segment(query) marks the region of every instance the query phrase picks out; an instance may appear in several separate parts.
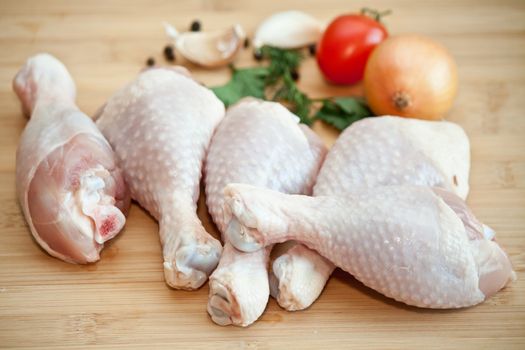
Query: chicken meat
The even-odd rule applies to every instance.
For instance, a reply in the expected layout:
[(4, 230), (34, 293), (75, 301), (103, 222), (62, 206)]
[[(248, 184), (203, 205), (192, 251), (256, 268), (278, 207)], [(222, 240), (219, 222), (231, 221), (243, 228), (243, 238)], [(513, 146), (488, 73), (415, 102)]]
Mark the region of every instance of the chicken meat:
[(16, 176), (17, 196), (32, 235), (39, 245), (50, 255), (71, 263), (89, 263), (99, 260), (99, 254), (106, 241), (116, 236), (124, 226), (126, 213), (129, 207), (129, 194), (120, 170), (116, 165), (112, 149), (91, 119), (75, 106), (76, 88), (72, 78), (64, 65), (50, 54), (39, 54), (30, 58), (14, 78), (13, 87), (21, 102), (24, 112), (30, 119), (21, 137), (16, 156)]
[[(468, 137), (460, 126), (447, 121), (427, 121), (397, 117), (386, 116), (378, 118), (367, 118), (353, 124), (342, 133), (328, 154), (314, 186), (314, 195), (336, 195), (349, 193), (357, 188), (371, 188), (388, 185), (415, 185), (439, 187), (452, 191), (464, 199), (467, 195), (469, 187), (468, 182), (470, 162), (470, 149)], [(335, 267), (331, 262), (303, 245), (298, 245), (273, 261), (272, 294), (283, 308), (290, 310), (299, 310), (307, 308), (318, 298)]]
[(350, 273), (361, 282), (386, 296), (413, 306), (432, 308), (458, 308), (478, 304), (493, 295), (515, 277), (509, 258), (496, 242), (486, 237), (483, 225), (476, 219), (461, 198), (443, 189), (419, 186), (388, 186), (358, 189), (344, 196), (314, 196), (288, 195), (243, 184), (230, 184), (225, 188), (226, 204), (233, 215), (226, 232), (229, 240), (236, 248), (248, 252), (256, 251), (266, 246), (292, 239), (302, 242), (330, 260), (333, 264)]
[[(226, 185), (233, 182), (246, 183), (287, 193), (310, 194), (313, 184), (326, 150), (320, 139), (306, 126), (297, 124), (299, 119), (278, 103), (266, 102), (251, 98), (246, 98), (229, 109), (212, 140), (207, 158), (205, 176), (207, 203), (211, 216), (223, 234), (231, 217), (224, 209), (223, 191)], [(210, 277), (210, 287), (208, 311), (214, 322), (221, 325), (229, 325), (246, 326), (254, 322), (263, 313), (269, 297), (268, 260), (271, 247), (251, 253), (246, 253), (236, 250), (223, 235), (225, 242), (224, 250), (218, 267)]]
[(177, 289), (196, 289), (202, 285), (218, 263), (222, 248), (219, 241), (206, 232), (196, 212), (202, 166), (207, 148), (216, 127), (224, 116), (224, 106), (211, 91), (192, 79), (188, 71), (181, 67), (174, 68), (156, 68), (144, 71), (133, 81), (110, 98), (100, 112), (97, 121), (98, 126), (114, 148), (119, 164), (122, 168), (133, 198), (158, 221), (164, 261), (163, 266), (167, 284)]

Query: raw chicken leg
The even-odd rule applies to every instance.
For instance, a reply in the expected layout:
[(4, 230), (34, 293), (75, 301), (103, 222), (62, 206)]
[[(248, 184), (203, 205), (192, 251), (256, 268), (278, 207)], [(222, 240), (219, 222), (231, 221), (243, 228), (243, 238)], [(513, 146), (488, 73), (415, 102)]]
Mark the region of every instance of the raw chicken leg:
[(21, 137), (16, 158), (16, 178), (18, 199), (33, 236), (40, 246), (51, 255), (71, 263), (87, 263), (97, 261), (104, 242), (114, 237), (123, 228), (130, 200), (121, 172), (116, 166), (112, 149), (90, 118), (81, 112), (75, 105), (76, 88), (71, 76), (63, 64), (51, 55), (39, 54), (30, 58), (14, 78), (13, 87), (22, 103), (23, 110), (31, 118)]
[[(240, 182), (268, 188), (288, 193), (310, 193), (322, 160), (326, 151), (319, 138), (308, 128), (298, 124), (298, 119), (280, 104), (247, 98), (230, 108), (212, 140), (206, 163), (206, 195), (208, 208), (220, 231), (224, 233), (227, 225), (231, 217), (224, 210), (223, 188), (231, 182)], [(242, 326), (246, 326), (254, 322), (263, 313), (269, 297), (268, 266), (268, 258), (271, 247), (252, 253), (242, 253), (233, 248), (226, 239), (224, 250), (218, 267), (210, 277), (210, 295), (208, 305), (208, 311), (214, 322), (223, 325), (232, 324)]]
[(217, 264), (222, 250), (221, 243), (206, 232), (196, 213), (196, 203), (198, 196), (202, 165), (213, 131), (224, 115), (224, 106), (212, 92), (193, 80), (185, 69), (179, 67), (175, 69), (151, 69), (140, 74), (137, 79), (115, 94), (107, 103), (101, 112), (97, 124), (114, 148), (119, 163), (122, 167), (133, 198), (159, 221), (161, 242), (163, 247), (164, 271), (167, 284), (175, 288), (192, 289), (200, 287)]
[[(470, 160), (468, 139), (462, 128), (453, 123), (442, 121), (426, 121), (396, 117), (386, 117), (367, 118), (353, 124), (342, 133), (328, 154), (320, 172), (314, 188), (314, 195), (342, 195), (350, 193), (357, 188), (406, 184), (441, 187), (454, 192), (464, 199), (467, 195)], [(300, 310), (308, 307), (318, 298), (334, 268), (330, 262), (315, 252), (310, 250), (303, 245), (298, 245), (276, 259), (273, 264), (273, 295), (281, 306), (289, 310)]]
[(413, 186), (388, 186), (370, 189), (362, 189), (343, 197), (287, 195), (269, 190), (241, 184), (231, 184), (225, 188), (226, 202), (234, 216), (230, 222), (226, 234), (235, 247), (244, 251), (255, 251), (267, 245), (294, 239), (302, 242), (316, 250), (366, 285), (387, 296), (410, 305), (433, 308), (454, 308), (470, 306), (481, 302), (505, 286), (515, 276), (508, 258), (498, 244), (484, 236), (483, 226), (472, 214), (462, 199), (445, 190)]

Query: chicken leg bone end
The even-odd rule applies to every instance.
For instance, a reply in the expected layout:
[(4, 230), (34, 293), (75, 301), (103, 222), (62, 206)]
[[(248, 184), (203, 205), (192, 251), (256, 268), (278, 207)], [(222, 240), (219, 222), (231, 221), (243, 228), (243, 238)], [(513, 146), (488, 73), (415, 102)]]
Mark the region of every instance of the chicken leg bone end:
[(211, 238), (204, 243), (197, 242), (177, 248), (174, 259), (169, 259), (168, 254), (164, 254), (165, 260), (163, 264), (166, 282), (171, 288), (191, 290), (197, 289), (205, 283), (209, 275), (216, 267), (221, 254), (222, 249), (220, 243), (216, 240)]
[(264, 247), (264, 244), (256, 238), (257, 236), (257, 230), (251, 229), (246, 226), (242, 226), (237, 218), (233, 217), (230, 222), (226, 230), (226, 236), (230, 243), (231, 242), (234, 247), (242, 251), (247, 252), (254, 252)]
[(216, 280), (210, 280), (210, 284), (209, 299), (207, 307), (208, 313), (216, 324), (223, 326), (234, 324), (237, 324), (236, 320), (240, 319), (240, 308), (232, 292), (232, 291)]
[[(287, 223), (279, 219), (279, 215), (275, 215), (271, 212), (272, 208), (265, 208), (261, 206), (252, 206), (250, 200), (250, 194), (254, 187), (242, 184), (229, 184), (224, 188), (225, 198), (225, 203), (228, 209), (233, 215), (226, 230), (225, 235), (235, 248), (245, 252), (253, 252), (271, 244), (284, 242), (286, 239), (286, 234), (288, 230)], [(259, 232), (256, 228), (259, 228), (276, 233), (272, 237), (272, 241), (267, 241), (267, 237)], [(265, 222), (259, 222), (257, 218), (265, 217)]]
[(57, 98), (64, 102), (73, 103), (76, 96), (76, 87), (66, 67), (58, 60), (49, 54), (42, 53), (31, 57), (17, 74), (13, 81), (13, 89), (21, 101), (23, 111), (26, 116), (30, 116), (38, 100)]
[(298, 244), (285, 253), (274, 260), (270, 276), (272, 296), (275, 298), (281, 307), (289, 311), (294, 311), (306, 309), (318, 298), (335, 267), (332, 263), (317, 253), (301, 244)]

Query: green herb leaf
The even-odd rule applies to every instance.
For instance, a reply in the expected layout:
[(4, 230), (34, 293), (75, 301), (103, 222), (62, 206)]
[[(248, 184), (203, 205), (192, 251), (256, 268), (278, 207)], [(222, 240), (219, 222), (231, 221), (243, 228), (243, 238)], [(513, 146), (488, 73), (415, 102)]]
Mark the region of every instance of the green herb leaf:
[[(268, 66), (238, 69), (230, 65), (233, 77), (226, 85), (211, 88), (219, 99), (228, 107), (244, 97), (251, 96), (262, 99), (267, 99), (267, 96), (272, 96), (271, 99), (282, 103), (300, 118), (301, 123), (311, 125), (317, 119), (325, 121), (341, 131), (355, 121), (372, 115), (372, 113), (362, 98), (352, 97), (342, 97), (313, 100), (299, 89), (291, 74), (296, 72), (304, 57), (299, 50), (287, 50), (265, 46), (261, 50), (262, 57), (268, 61)], [(314, 101), (321, 101), (321, 108), (312, 116)]]
[(291, 111), (299, 117), (301, 122), (307, 125), (311, 125), (313, 121), (310, 117), (310, 113), (312, 102), (308, 96), (298, 89), (297, 85), (293, 80), (289, 71), (285, 71), (282, 80), (282, 84), (275, 94), (273, 98), (274, 101), (280, 101), (285, 103)]
[(314, 118), (324, 121), (338, 129), (343, 130), (354, 122), (373, 115), (363, 98), (355, 97), (338, 97), (336, 98), (323, 100), (322, 106), (315, 115)]
[(363, 97), (338, 97), (334, 98), (334, 102), (345, 112), (349, 114), (353, 114), (362, 118), (367, 117), (372, 115), (372, 113)]
[(268, 76), (268, 69), (265, 67), (246, 68), (238, 69), (231, 66), (232, 72), (232, 76), (230, 81), (224, 85), (216, 87), (212, 87), (211, 89), (216, 95), (225, 105), (227, 107), (235, 103), (242, 98), (248, 96), (256, 97), (261, 99), (265, 99), (265, 82)]
[(296, 71), (304, 57), (300, 51), (296, 50), (288, 50), (267, 46), (263, 46), (261, 49), (263, 57), (269, 61), (268, 70), (269, 74), (266, 80), (267, 85), (273, 85), (288, 72)]

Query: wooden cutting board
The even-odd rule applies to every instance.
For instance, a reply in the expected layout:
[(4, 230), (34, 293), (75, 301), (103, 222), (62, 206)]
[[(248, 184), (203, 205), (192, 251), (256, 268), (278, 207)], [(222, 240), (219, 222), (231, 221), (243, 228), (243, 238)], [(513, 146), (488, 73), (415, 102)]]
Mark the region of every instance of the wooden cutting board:
[[(253, 0), (153, 1), (16, 1), (0, 1), (0, 347), (42, 347), (50, 349), (85, 347), (114, 348), (243, 348), (256, 349), (279, 348), (376, 348), (380, 349), (465, 348), (482, 349), (525, 348), (525, 116), (525, 3), (521, 1), (419, 1), (413, 0), (357, 2), (326, 0), (315, 2), (292, 0), (274, 2)], [(359, 10), (360, 6), (394, 10), (385, 21), (392, 33), (416, 32), (428, 35), (447, 45), (459, 64), (460, 92), (454, 108), (448, 118), (464, 127), (470, 137), (472, 148), (471, 194), (468, 201), (478, 217), (497, 231), (498, 240), (510, 255), (519, 279), (483, 304), (469, 309), (445, 311), (423, 310), (402, 305), (371, 291), (343, 272), (336, 273), (317, 302), (307, 311), (291, 313), (281, 310), (272, 299), (260, 321), (248, 328), (220, 327), (212, 323), (206, 313), (208, 286), (195, 292), (173, 291), (164, 285), (157, 223), (137, 206), (133, 205), (125, 231), (104, 250), (99, 264), (76, 266), (61, 262), (44, 254), (32, 240), (15, 199), (15, 149), (25, 122), (9, 82), (29, 55), (43, 51), (56, 55), (68, 66), (78, 86), (78, 105), (91, 116), (113, 92), (135, 76), (150, 55), (160, 62), (165, 39), (160, 22), (167, 20), (183, 30), (194, 19), (200, 19), (204, 29), (219, 29), (239, 21), (250, 34), (260, 20), (277, 10), (302, 9), (326, 21), (341, 13)], [(300, 87), (313, 96), (344, 95), (361, 92), (360, 87), (333, 87), (324, 83), (312, 58), (301, 69)], [(226, 82), (228, 69), (209, 71), (188, 65), (198, 80), (210, 85)], [(330, 146), (338, 135), (334, 129), (317, 124), (314, 128)], [(244, 51), (237, 62), (243, 65), (252, 65), (250, 51)], [(213, 229), (201, 199), (199, 210), (209, 229)]]

